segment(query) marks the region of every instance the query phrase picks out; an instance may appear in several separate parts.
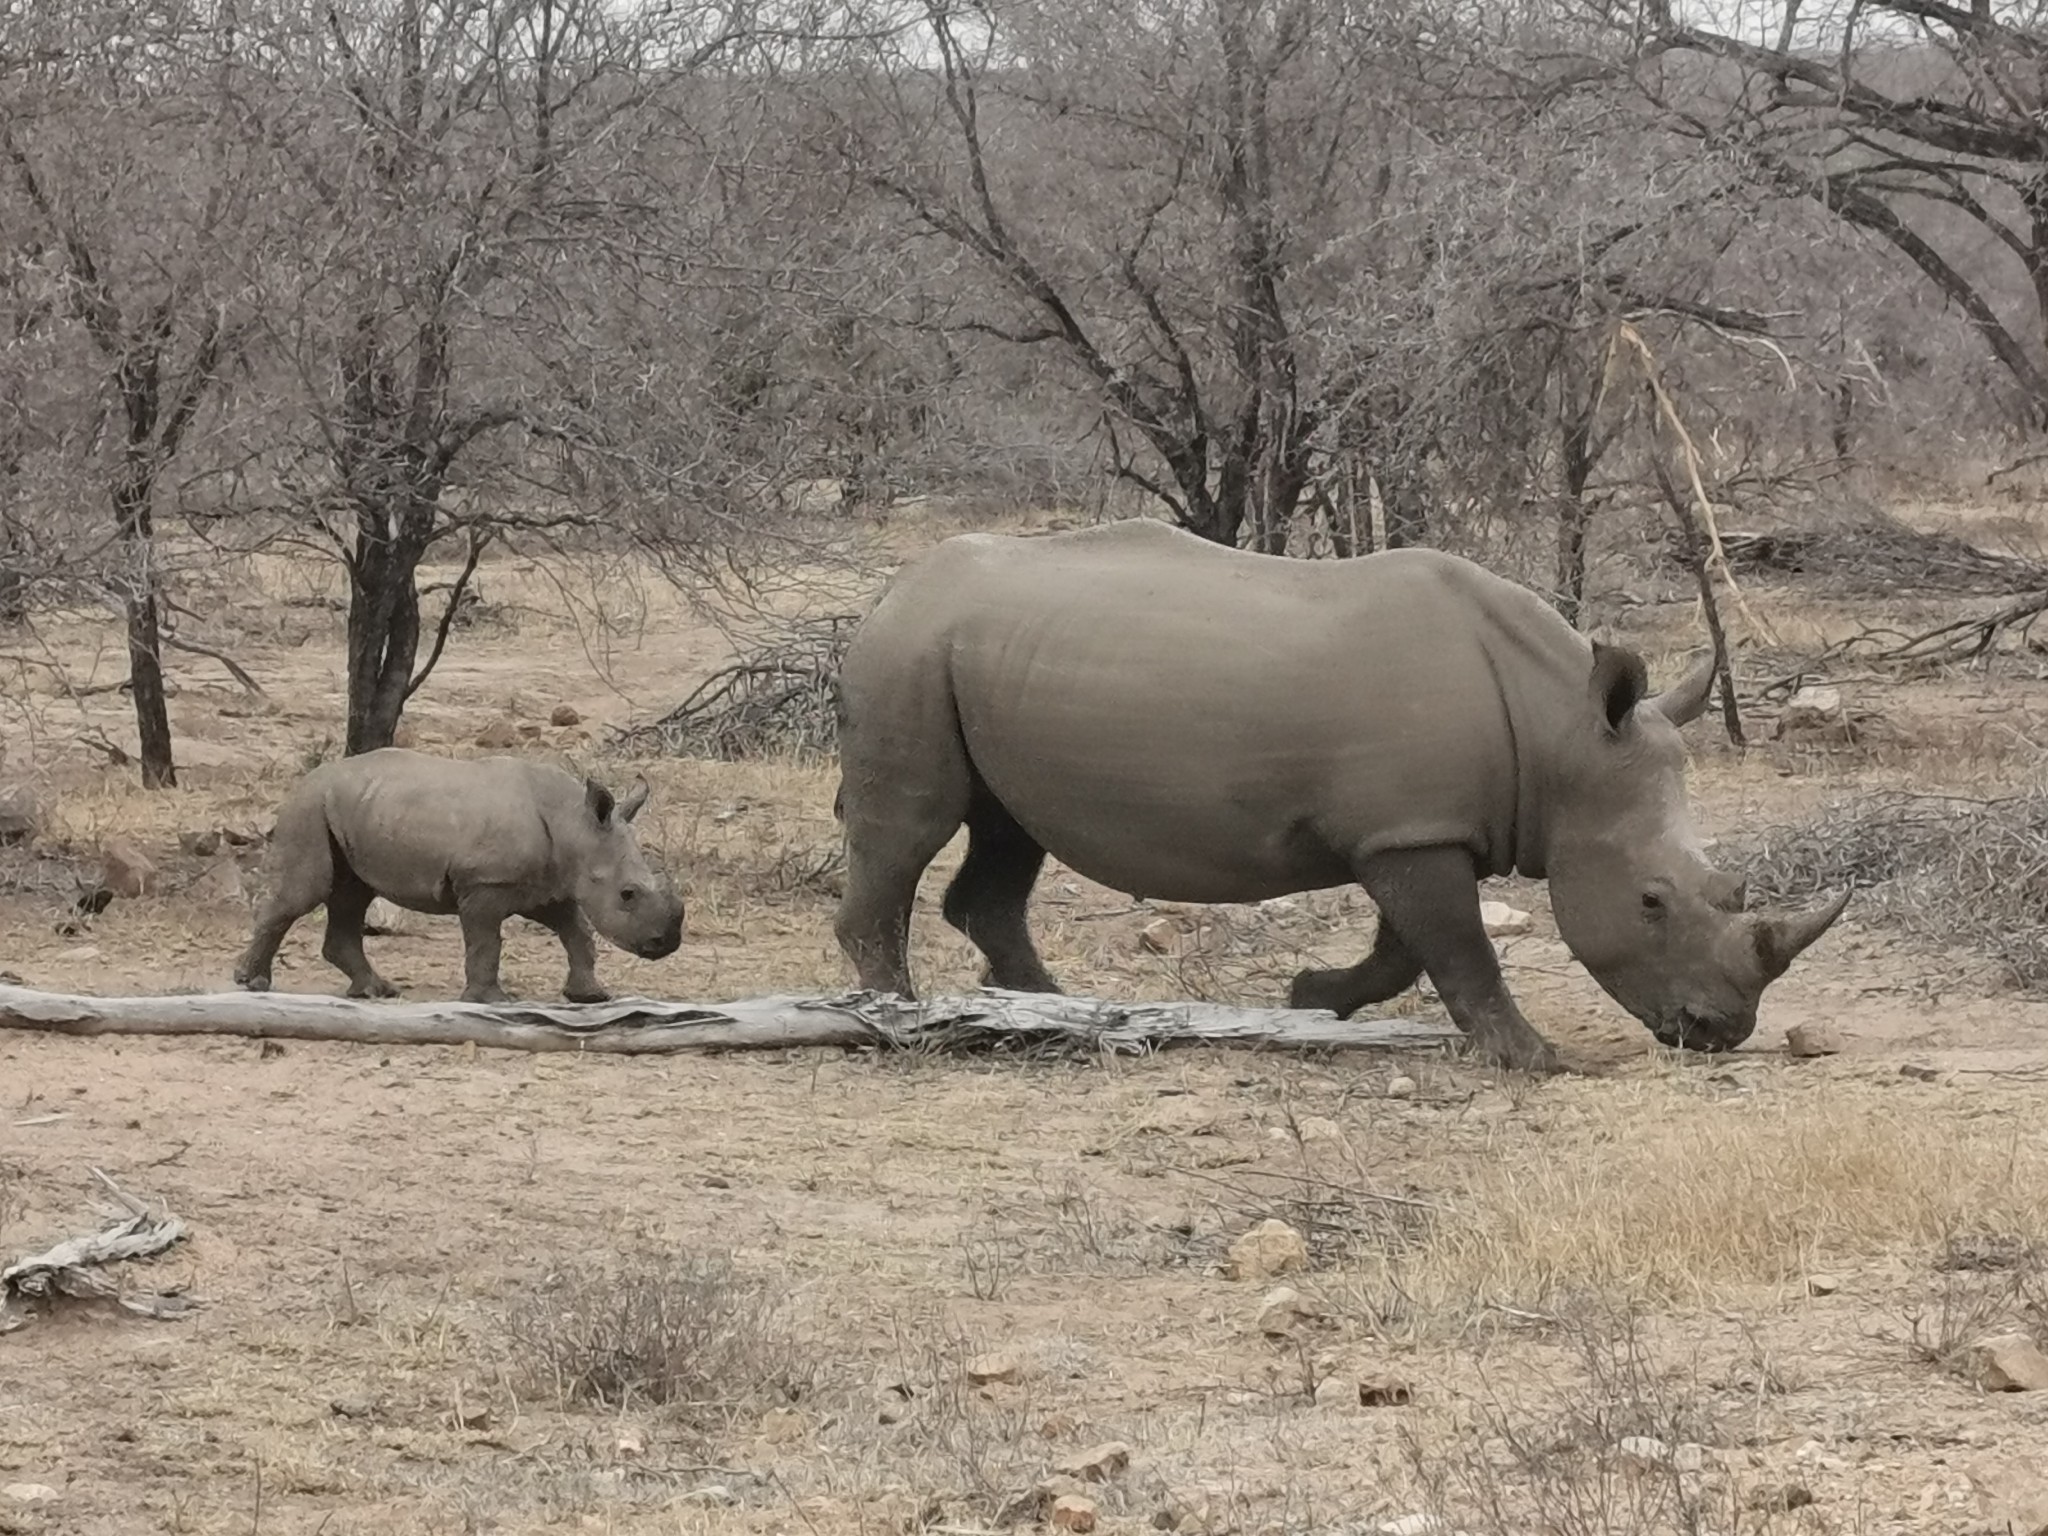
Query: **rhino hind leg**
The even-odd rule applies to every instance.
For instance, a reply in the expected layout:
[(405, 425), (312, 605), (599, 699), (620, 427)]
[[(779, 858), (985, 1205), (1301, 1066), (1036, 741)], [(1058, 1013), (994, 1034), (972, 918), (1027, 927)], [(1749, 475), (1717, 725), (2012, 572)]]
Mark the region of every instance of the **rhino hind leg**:
[(281, 810), (266, 859), (266, 891), (254, 918), (250, 942), (235, 964), (232, 977), (238, 986), (254, 991), (269, 991), (275, 957), (291, 927), (327, 901), (333, 883), (336, 857), (324, 823), (312, 809), (288, 800)]
[(1046, 858), (1046, 851), (985, 788), (977, 787), (967, 818), (969, 845), (964, 861), (946, 891), (942, 911), (948, 923), (971, 939), (987, 961), (983, 985), (1017, 991), (1057, 994), (1061, 990), (1044, 965), (1027, 927), (1028, 900)]
[(367, 913), (374, 894), (370, 887), (337, 860), (333, 887), (327, 898), (326, 930), (322, 948), (323, 957), (349, 980), (348, 996), (359, 998), (389, 998), (398, 996), (398, 989), (372, 967), (363, 946)]
[(1360, 879), (1382, 914), (1425, 970), (1453, 1020), (1477, 1050), (1505, 1065), (1537, 1072), (1555, 1072), (1561, 1068), (1554, 1048), (1528, 1023), (1506, 988), (1497, 955), (1480, 916), (1478, 884), (1470, 854), (1456, 847), (1437, 847), (1381, 853), (1364, 861)]
[(1289, 1008), (1325, 1009), (1345, 1019), (1362, 1007), (1385, 1001), (1412, 986), (1423, 972), (1423, 963), (1382, 913), (1370, 954), (1354, 966), (1334, 969), (1306, 969), (1297, 974), (1290, 989)]

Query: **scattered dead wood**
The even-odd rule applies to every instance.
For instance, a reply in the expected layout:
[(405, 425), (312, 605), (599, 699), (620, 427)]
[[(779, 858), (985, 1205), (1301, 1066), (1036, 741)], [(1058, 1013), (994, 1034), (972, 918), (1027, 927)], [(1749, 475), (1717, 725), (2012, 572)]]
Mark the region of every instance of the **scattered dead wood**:
[(788, 753), (831, 752), (837, 741), (836, 676), (840, 658), (859, 616), (846, 614), (801, 620), (710, 675), (676, 707), (656, 721), (620, 732), (618, 741), (644, 750), (725, 760), (741, 760)]
[(634, 1054), (834, 1046), (972, 1053), (1006, 1049), (1077, 1054), (1144, 1052), (1175, 1044), (1217, 1044), (1300, 1050), (1423, 1047), (1457, 1040), (1459, 1031), (1440, 1018), (1337, 1019), (1328, 1012), (1237, 1007), (1200, 1002), (1126, 1004), (1082, 997), (987, 991), (972, 997), (912, 1001), (871, 992), (832, 997), (771, 997), (716, 1004), (625, 999), (603, 1004), (372, 1003), (331, 996), (281, 993), (119, 998), (71, 996), (0, 985), (0, 1028), (68, 1034), (221, 1035), (380, 1044), (472, 1044), (496, 1049)]
[[(2034, 591), (2048, 586), (2048, 563), (1987, 551), (1953, 535), (1926, 533), (1884, 517), (1870, 517), (1816, 528), (1721, 532), (1721, 548), (1730, 568), (1750, 574), (1767, 573), (1825, 581), (1845, 591), (1877, 593), (1942, 592), (2000, 595)], [(1690, 566), (1691, 558), (1682, 539), (1674, 538), (1667, 544), (1667, 556), (1675, 563)]]
[(1896, 664), (1961, 665), (1987, 656), (2007, 631), (2016, 629), (2024, 643), (2031, 644), (2030, 632), (2034, 621), (2048, 609), (2048, 591), (2038, 591), (1991, 613), (1954, 620), (1914, 635), (1901, 638), (1871, 632), (1849, 643), (1845, 650), (1856, 650), (1867, 660)]
[(32, 1307), (64, 1298), (109, 1302), (131, 1313), (159, 1319), (175, 1319), (190, 1310), (189, 1299), (174, 1293), (123, 1294), (114, 1280), (99, 1272), (101, 1266), (162, 1253), (185, 1236), (185, 1223), (169, 1213), (154, 1211), (96, 1168), (91, 1171), (127, 1214), (101, 1231), (73, 1239), (0, 1268), (0, 1333), (12, 1332), (29, 1324)]

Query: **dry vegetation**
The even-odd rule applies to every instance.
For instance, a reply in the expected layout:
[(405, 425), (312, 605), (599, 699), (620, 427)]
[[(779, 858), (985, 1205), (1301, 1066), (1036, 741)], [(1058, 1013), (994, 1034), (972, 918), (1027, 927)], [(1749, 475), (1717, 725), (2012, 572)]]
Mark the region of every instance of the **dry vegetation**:
[[(1920, 844), (1834, 820), (1838, 832), (1764, 848), (1788, 890), (1845, 874), (1876, 880), (1854, 919), (1768, 997), (1754, 1046), (1728, 1059), (1678, 1059), (1606, 1003), (1555, 942), (1538, 888), (1509, 888), (1538, 930), (1508, 946), (1514, 982), (1581, 1074), (1537, 1085), (1449, 1060), (1173, 1052), (1140, 1061), (979, 1062), (827, 1052), (660, 1062), (0, 1036), (0, 1229), (10, 1255), (92, 1224), (89, 1167), (163, 1201), (193, 1224), (147, 1283), (187, 1285), (203, 1303), (181, 1322), (49, 1318), (0, 1342), (0, 1482), (46, 1485), (53, 1502), (0, 1501), (6, 1531), (991, 1532), (1047, 1514), (1046, 1478), (1089, 1446), (1119, 1440), (1131, 1464), (1090, 1489), (1106, 1531), (1422, 1531), (1428, 1517), (1479, 1535), (1983, 1531), (2003, 1462), (2031, 1454), (2048, 1430), (2038, 1395), (1982, 1393), (1968, 1348), (1986, 1332), (2044, 1329), (2046, 1011), (1944, 944), (1955, 925), (1895, 928)], [(309, 602), (306, 572), (259, 562), (224, 581), (219, 621), (270, 700), (192, 657), (175, 668), (180, 790), (147, 795), (85, 744), (124, 723), (120, 697), (54, 688), (46, 669), (9, 694), (9, 771), (35, 783), (49, 814), (36, 846), (0, 851), (9, 967), (42, 987), (111, 991), (216, 988), (241, 940), (259, 848), (183, 853), (179, 835), (263, 827), (280, 789), (311, 760), (334, 749), (338, 614)], [(828, 988), (844, 980), (829, 930), (837, 837), (818, 756), (622, 757), (606, 746), (659, 718), (735, 656), (657, 584), (616, 568), (584, 585), (506, 559), (482, 572), (493, 629), (467, 638), (417, 703), (410, 727), (423, 746), (457, 751), (506, 721), (524, 750), (558, 753), (617, 778), (644, 767), (655, 784), (650, 838), (686, 877), (690, 940), (669, 962), (607, 956), (615, 984), (685, 998)], [(2031, 775), (2046, 690), (2013, 672), (1844, 682), (1887, 725), (1856, 740), (1768, 739), (1745, 757), (1696, 732), (1695, 794), (1710, 832), (1795, 823), (1905, 782), (2000, 801)], [(1137, 939), (1161, 913), (1054, 869), (1037, 902), (1053, 966), (1078, 990), (1270, 999), (1303, 958), (1351, 956), (1368, 918), (1356, 896), (1326, 893), (1252, 909), (1171, 910), (1177, 953)], [(1310, 1267), (1287, 1278), (1311, 1313), (1286, 1338), (1257, 1326), (1264, 1283), (1223, 1278), (1236, 1235), (1269, 1216), (1309, 1238)], [(414, 993), (453, 991), (461, 962), (451, 922), (414, 920), (372, 943), (379, 965)], [(138, 842), (164, 868), (164, 894), (80, 913), (110, 836)], [(1782, 629), (1832, 637), (1869, 614), (1757, 574), (1748, 595)], [(91, 620), (43, 627), (51, 658), (77, 687), (106, 679)], [(1683, 604), (1634, 608), (1626, 633), (1664, 666), (1691, 643)], [(970, 986), (965, 943), (922, 911), (916, 963), (936, 985)], [(508, 939), (508, 980), (544, 995), (559, 981), (551, 939)], [(1801, 1062), (1782, 1053), (1782, 1031), (1825, 1018), (1850, 1037), (1842, 1055)], [(897, 521), (864, 556), (871, 569), (950, 529), (929, 514)], [(330, 991), (316, 931), (295, 933), (279, 985)], [(1942, 899), (1973, 911), (1978, 892), (2017, 890), (2009, 861)], [(814, 601), (836, 612), (848, 593), (828, 583)]]

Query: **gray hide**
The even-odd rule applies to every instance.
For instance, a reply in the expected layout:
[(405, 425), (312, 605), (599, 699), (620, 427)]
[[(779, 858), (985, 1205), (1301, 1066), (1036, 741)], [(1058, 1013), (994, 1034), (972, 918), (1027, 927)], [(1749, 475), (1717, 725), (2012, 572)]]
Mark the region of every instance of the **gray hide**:
[(1752, 1033), (1760, 991), (1840, 913), (1770, 917), (1744, 912), (1741, 882), (1710, 867), (1687, 817), (1679, 727), (1704, 711), (1711, 674), (1704, 667), (1664, 696), (1648, 697), (1642, 661), (1629, 651), (1591, 645), (1534, 593), (1441, 551), (1399, 550), (1348, 561), (1297, 561), (1227, 550), (1153, 521), (1133, 521), (1047, 537), (956, 536), (902, 570), (852, 640), (841, 671), (841, 789), (849, 873), (836, 931), (864, 986), (908, 995), (907, 922), (919, 875), (964, 821), (971, 841), (943, 911), (984, 953), (993, 985), (1056, 991), (1025, 926), (1026, 900), (1047, 853), (1083, 875), (1139, 897), (1242, 903), (1358, 880), (1381, 910), (1374, 951), (1355, 967), (1298, 975), (1291, 1001), (1347, 1014), (1430, 976), (1457, 1023), (1496, 1059), (1548, 1070), (1556, 1057), (1508, 996), (1478, 914), (1478, 879), (1513, 872), (1548, 879), (1562, 938), (1605, 989), (1667, 1043), (1727, 1049)]
[(324, 903), (328, 911), (323, 955), (348, 977), (350, 996), (394, 997), (396, 989), (370, 966), (363, 949), (363, 918), (374, 896), (418, 912), (459, 915), (465, 943), (466, 1001), (505, 1001), (499, 978), (501, 924), (516, 914), (543, 924), (558, 936), (570, 962), (563, 994), (573, 1001), (602, 1001), (609, 995), (596, 980), (593, 929), (641, 958), (662, 959), (680, 947), (683, 905), (668, 877), (648, 864), (632, 825), (649, 794), (643, 778), (622, 801), (601, 786), (543, 764), (510, 758), (451, 760), (393, 747), (329, 762), (310, 772), (281, 804), (266, 863), (269, 889), (234, 979), (252, 990), (268, 989), (275, 952), (293, 923)]

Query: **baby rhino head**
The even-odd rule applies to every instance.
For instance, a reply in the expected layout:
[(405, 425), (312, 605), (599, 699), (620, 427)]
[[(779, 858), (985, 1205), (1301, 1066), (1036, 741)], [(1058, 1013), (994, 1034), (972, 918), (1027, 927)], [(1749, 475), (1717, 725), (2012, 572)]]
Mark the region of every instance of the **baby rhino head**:
[(680, 947), (684, 906), (669, 877), (650, 863), (640, 848), (633, 823), (649, 797), (649, 784), (641, 777), (622, 801), (594, 780), (586, 780), (580, 832), (581, 857), (576, 861), (577, 900), (592, 925), (610, 941), (644, 959), (662, 959)]

